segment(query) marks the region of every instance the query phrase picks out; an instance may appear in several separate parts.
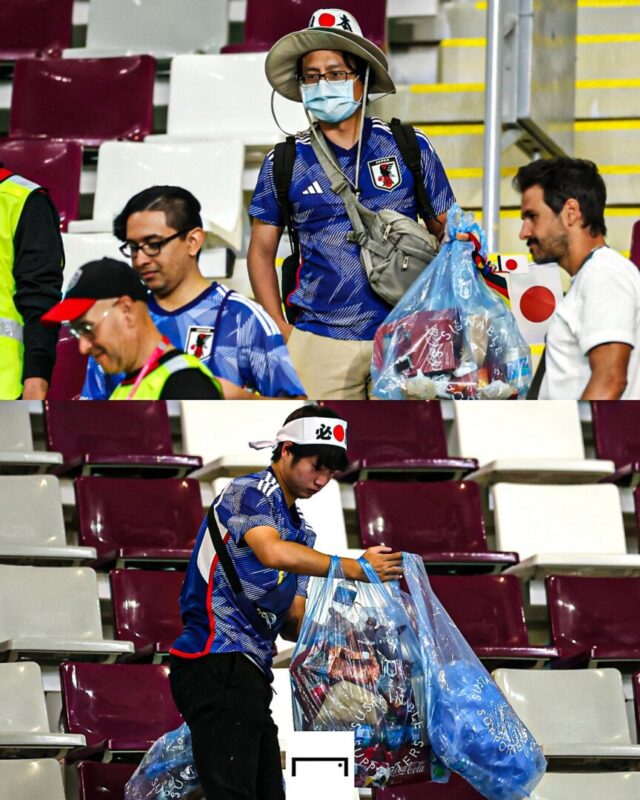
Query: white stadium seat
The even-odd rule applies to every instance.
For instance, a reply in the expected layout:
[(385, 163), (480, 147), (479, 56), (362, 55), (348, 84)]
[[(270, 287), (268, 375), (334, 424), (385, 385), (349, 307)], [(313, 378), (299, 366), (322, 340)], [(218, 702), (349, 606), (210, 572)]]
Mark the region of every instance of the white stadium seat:
[(178, 3), (173, 0), (90, 0), (86, 47), (65, 50), (62, 56), (71, 58), (98, 57), (121, 55), (149, 54), (157, 58), (168, 58), (179, 53), (200, 52), (218, 52), (227, 41), (228, 17), (228, 0), (182, 0)]
[[(50, 732), (40, 667), (35, 662), (21, 662), (23, 663), (0, 664), (0, 758), (16, 757), (26, 758), (47, 757), (62, 757), (68, 750), (86, 745), (85, 736), (76, 734), (54, 733)], [(9, 794), (2, 796), (22, 798), (22, 794)], [(6, 791), (5, 785), (1, 791)]]
[(221, 140), (214, 142), (150, 143), (106, 142), (99, 149), (97, 178), (93, 220), (71, 222), (69, 229), (72, 233), (111, 232), (114, 219), (132, 195), (151, 186), (167, 184), (181, 186), (192, 192), (201, 203), (204, 229), (210, 234), (208, 245), (220, 244), (239, 250), (242, 244), (242, 173), (244, 161), (244, 147), (239, 141)]
[(67, 546), (59, 480), (52, 475), (26, 475), (21, 476), (0, 476), (0, 507), (2, 511), (2, 520), (0, 524), (0, 560), (31, 562), (35, 561), (77, 563), (81, 561), (95, 559), (97, 555), (94, 547)]
[(9, 402), (5, 401), (0, 404), (0, 473), (24, 473), (28, 472), (43, 473), (62, 463), (62, 455), (57, 452), (34, 451), (28, 403), (21, 401)]
[(247, 442), (257, 440), (268, 440), (274, 437), (288, 415), (295, 409), (303, 405), (303, 401), (287, 400), (262, 400), (250, 402), (227, 404), (223, 415), (211, 404), (194, 401), (182, 401), (181, 406), (182, 439), (185, 451), (202, 457), (204, 466), (190, 475), (201, 481), (210, 481), (217, 477), (242, 475), (268, 466), (271, 453), (270, 449), (252, 450)]
[(292, 694), (289, 668), (273, 668), (274, 677), (273, 686), (274, 692), (271, 704), (272, 715), (275, 723), (278, 727), (278, 735), (281, 753), (285, 751), (291, 735), (294, 731), (292, 701)]
[(640, 773), (636, 772), (604, 773), (566, 773), (552, 772), (544, 775), (540, 783), (536, 786), (531, 795), (531, 800), (602, 800), (606, 798), (615, 798), (615, 800), (636, 800), (640, 795)]
[(97, 577), (94, 570), (86, 567), (40, 567), (0, 565), (0, 658), (11, 661), (28, 658), (43, 662), (57, 662), (70, 657), (107, 661), (115, 661), (117, 657), (135, 652), (133, 642), (104, 640), (98, 596)]
[(500, 669), (493, 671), (493, 677), (509, 702), (542, 748), (547, 759), (569, 760), (578, 759), (596, 759), (602, 761), (627, 760), (637, 768), (640, 764), (640, 745), (633, 744), (625, 708), (625, 699), (621, 673), (614, 669), (563, 670), (533, 670)]
[[(285, 137), (271, 116), (271, 89), (264, 72), (265, 53), (198, 55), (181, 55), (174, 58), (171, 67), (167, 130), (167, 135), (147, 137), (147, 141), (182, 138), (196, 140), (205, 138), (241, 140), (246, 147), (269, 148)], [(301, 104), (276, 96), (273, 102), (280, 126), (292, 134), (309, 126)]]
[(491, 484), (501, 481), (511, 481), (532, 483), (593, 483), (616, 470), (612, 461), (586, 459), (577, 401), (556, 401), (552, 403), (468, 403), (460, 401), (453, 403), (454, 423), (449, 451), (451, 455), (478, 459), (480, 468), (466, 477), (480, 483)]
[(79, 267), (90, 261), (99, 260), (105, 257), (113, 258), (117, 260), (126, 260), (119, 251), (120, 241), (108, 231), (100, 233), (62, 233), (63, 244), (65, 253), (65, 263), (63, 275), (63, 291), (66, 291), (69, 282)]
[(520, 563), (505, 570), (524, 579), (540, 578), (550, 574), (566, 572), (586, 574), (615, 575), (638, 574), (640, 570), (640, 555), (627, 554), (623, 521), (618, 488), (610, 484), (593, 485), (555, 486), (499, 483), (492, 487), (497, 549), (519, 553)]
[(63, 786), (61, 766), (59, 762), (53, 759), (32, 760), (34, 761), (12, 760), (0, 761), (0, 783), (4, 797), (22, 800), (41, 800), (45, 798), (49, 800), (65, 800), (65, 795)]

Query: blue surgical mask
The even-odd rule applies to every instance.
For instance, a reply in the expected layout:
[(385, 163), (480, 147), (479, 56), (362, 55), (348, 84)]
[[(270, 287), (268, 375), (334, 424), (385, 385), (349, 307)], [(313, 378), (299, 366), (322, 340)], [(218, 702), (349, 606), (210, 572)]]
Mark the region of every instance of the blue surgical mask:
[(361, 102), (354, 99), (354, 81), (348, 80), (344, 83), (333, 83), (321, 79), (316, 85), (302, 86), (302, 95), (304, 108), (313, 114), (319, 120), (330, 123), (338, 123), (352, 116), (360, 106)]

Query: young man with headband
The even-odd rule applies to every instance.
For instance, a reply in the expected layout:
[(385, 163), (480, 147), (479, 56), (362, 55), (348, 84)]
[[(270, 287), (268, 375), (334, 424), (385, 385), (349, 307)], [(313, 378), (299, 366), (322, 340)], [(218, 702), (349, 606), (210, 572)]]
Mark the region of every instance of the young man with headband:
[[(179, 599), (184, 629), (171, 650), (171, 685), (175, 702), (191, 730), (195, 764), (206, 796), (218, 800), (284, 800), (277, 729), (270, 712), (272, 647), (277, 635), (296, 641), (304, 613), (309, 576), (327, 576), (331, 557), (313, 549), (317, 537), (294, 503), (317, 493), (348, 464), (346, 445), (347, 423), (329, 409), (306, 405), (290, 414), (274, 441), (251, 442), (254, 448), (274, 447), (270, 468), (234, 479), (215, 500), (200, 529)], [(384, 582), (401, 577), (401, 554), (384, 547), (372, 547), (363, 554)], [(358, 559), (340, 558), (345, 576), (354, 580), (368, 580)]]

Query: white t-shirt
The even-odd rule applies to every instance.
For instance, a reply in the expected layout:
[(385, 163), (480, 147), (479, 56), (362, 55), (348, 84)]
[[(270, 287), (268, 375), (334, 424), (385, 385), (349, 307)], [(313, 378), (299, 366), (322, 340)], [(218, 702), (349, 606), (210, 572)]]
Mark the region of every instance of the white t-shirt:
[(621, 342), (632, 346), (627, 375), (627, 387), (621, 399), (640, 399), (640, 270), (631, 262), (610, 247), (602, 247), (594, 252), (574, 277), (570, 289), (554, 313), (548, 330), (546, 342), (546, 371), (539, 394), (539, 399), (579, 399), (592, 375), (587, 354), (595, 346), (611, 342)]

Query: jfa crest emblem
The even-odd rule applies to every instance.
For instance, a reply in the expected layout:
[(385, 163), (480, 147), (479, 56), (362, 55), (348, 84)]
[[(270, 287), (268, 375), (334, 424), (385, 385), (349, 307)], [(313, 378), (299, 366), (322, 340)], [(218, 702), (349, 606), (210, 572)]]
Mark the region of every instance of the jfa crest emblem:
[(214, 336), (214, 328), (203, 326), (191, 326), (188, 331), (186, 345), (186, 352), (201, 360), (206, 360), (211, 354)]
[(402, 178), (396, 157), (381, 158), (373, 161), (369, 161), (368, 165), (373, 183), (375, 187), (384, 191), (391, 191), (402, 183)]

